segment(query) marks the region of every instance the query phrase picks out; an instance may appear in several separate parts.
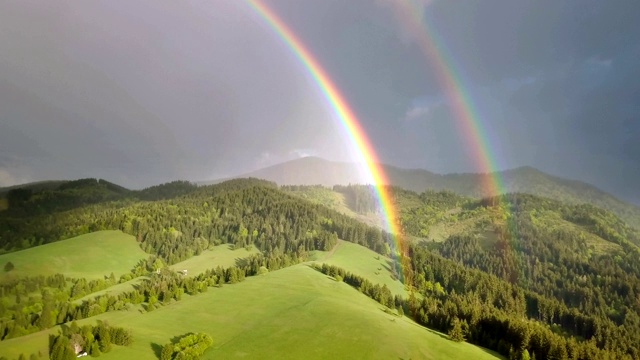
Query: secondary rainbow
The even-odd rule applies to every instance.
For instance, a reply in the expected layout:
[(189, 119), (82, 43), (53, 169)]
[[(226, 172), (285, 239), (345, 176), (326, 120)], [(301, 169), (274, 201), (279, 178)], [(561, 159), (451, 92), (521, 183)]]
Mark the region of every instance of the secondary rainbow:
[(397, 249), (402, 249), (401, 232), (397, 220), (397, 213), (389, 193), (384, 185), (389, 184), (376, 154), (356, 116), (339, 90), (319, 63), (303, 43), (272, 10), (259, 0), (247, 1), (253, 10), (269, 25), (286, 44), (300, 61), (311, 75), (324, 96), (337, 115), (347, 134), (357, 150), (358, 160), (365, 165), (369, 178), (373, 180), (374, 186), (383, 215), (387, 230), (394, 235)]
[(491, 150), (489, 131), (483, 125), (475, 105), (464, 85), (460, 68), (455, 66), (454, 60), (447, 50), (443, 42), (438, 37), (438, 33), (429, 22), (423, 19), (424, 10), (422, 1), (408, 0), (389, 1), (394, 8), (403, 25), (408, 27), (410, 35), (425, 57), (429, 59), (430, 64), (433, 68), (440, 84), (444, 90), (448, 101), (457, 121), (458, 128), (463, 135), (471, 156), (475, 158), (476, 170), (486, 175), (482, 177), (483, 195), (497, 195), (505, 192), (504, 182), (497, 170), (496, 157)]
[[(438, 33), (429, 21), (424, 19), (424, 2), (413, 0), (399, 0), (390, 2), (404, 25), (408, 26), (410, 33), (423, 55), (429, 59), (440, 84), (445, 91), (446, 97), (457, 121), (458, 128), (463, 135), (471, 156), (475, 158), (476, 170), (482, 174), (481, 181), (483, 196), (492, 196), (507, 193), (502, 177), (498, 171), (496, 157), (490, 145), (489, 129), (483, 126), (481, 118), (471, 97), (464, 85), (461, 68), (456, 66), (453, 58), (446, 49), (444, 42), (438, 38)], [(504, 212), (504, 219), (506, 219), (505, 230), (502, 234), (508, 246), (517, 234), (516, 222), (512, 218), (507, 205), (498, 196), (496, 205), (499, 210)], [(512, 257), (510, 264), (516, 264), (517, 261), (512, 252), (507, 252), (507, 256)], [(510, 269), (514, 277), (512, 281), (517, 277), (516, 268)]]

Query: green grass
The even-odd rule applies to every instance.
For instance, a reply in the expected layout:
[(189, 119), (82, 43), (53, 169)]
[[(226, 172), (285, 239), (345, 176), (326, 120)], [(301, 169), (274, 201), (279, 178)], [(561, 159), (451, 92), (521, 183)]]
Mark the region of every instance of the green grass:
[(397, 294), (406, 296), (406, 292), (402, 283), (398, 280), (393, 280), (391, 269), (392, 260), (360, 245), (344, 241), (339, 240), (338, 244), (333, 250), (326, 252), (317, 252), (315, 256), (317, 263), (325, 263), (337, 266), (355, 274), (365, 278), (375, 284), (387, 285), (393, 294)]
[(188, 276), (195, 276), (207, 270), (220, 266), (224, 268), (236, 265), (237, 262), (254, 254), (258, 254), (259, 250), (254, 247), (249, 251), (244, 248), (233, 250), (230, 245), (226, 244), (217, 246), (210, 250), (203, 251), (200, 255), (192, 257), (169, 267), (174, 271), (187, 270)]
[(15, 269), (9, 272), (0, 271), (0, 282), (15, 277), (43, 275), (49, 275), (57, 273), (61, 273), (68, 277), (95, 279), (100, 278), (113, 272), (117, 277), (124, 273), (128, 273), (139, 260), (149, 256), (138, 245), (134, 237), (118, 231), (100, 231), (12, 253), (0, 255), (0, 267), (10, 261), (15, 265)]
[[(129, 347), (116, 347), (109, 353), (101, 355), (101, 359), (157, 359), (154, 351), (174, 337), (193, 332), (206, 332), (214, 338), (214, 345), (204, 354), (203, 359), (435, 359), (467, 358), (477, 360), (499, 358), (487, 350), (465, 343), (454, 343), (441, 334), (421, 327), (408, 319), (386, 314), (381, 305), (358, 292), (345, 283), (335, 281), (305, 265), (301, 264), (252, 278), (238, 284), (209, 289), (207, 293), (189, 297), (149, 313), (130, 311), (108, 313), (89, 319), (81, 320), (79, 324), (105, 319), (111, 324), (132, 329), (135, 343)], [(1, 342), (0, 352), (11, 358), (24, 351), (47, 351), (47, 331)]]

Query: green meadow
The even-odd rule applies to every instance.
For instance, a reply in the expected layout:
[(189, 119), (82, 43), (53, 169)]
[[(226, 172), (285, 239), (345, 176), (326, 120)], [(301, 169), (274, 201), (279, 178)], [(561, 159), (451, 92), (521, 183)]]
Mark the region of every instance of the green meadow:
[(398, 279), (394, 279), (392, 272), (393, 259), (381, 255), (360, 245), (340, 240), (339, 239), (337, 246), (329, 252), (316, 251), (316, 263), (326, 263), (330, 265), (335, 265), (355, 274), (365, 278), (375, 284), (387, 285), (393, 294), (398, 294), (406, 297), (406, 291), (403, 284)]
[(150, 256), (141, 249), (133, 236), (125, 234), (120, 231), (107, 230), (95, 232), (64, 240), (11, 253), (0, 255), (0, 266), (4, 266), (8, 262), (13, 263), (15, 267), (11, 272), (0, 272), (0, 281), (15, 277), (46, 275), (61, 273), (68, 277), (94, 279), (100, 278), (113, 272), (116, 277), (129, 272), (139, 260), (144, 259)]
[[(471, 358), (475, 360), (500, 358), (492, 352), (466, 343), (455, 343), (442, 334), (424, 328), (405, 317), (401, 318), (384, 312), (383, 306), (344, 283), (336, 281), (312, 269), (305, 263), (248, 279), (242, 283), (209, 289), (206, 293), (194, 296), (187, 296), (181, 301), (172, 303), (148, 313), (135, 310), (107, 313), (77, 322), (81, 324), (102, 319), (113, 325), (132, 329), (135, 341), (131, 347), (115, 347), (111, 352), (101, 355), (102, 359), (156, 359), (161, 346), (169, 342), (171, 338), (193, 332), (205, 332), (213, 337), (214, 345), (204, 354), (203, 359), (418, 359), (438, 359)], [(0, 353), (13, 357), (25, 351), (46, 353), (48, 332), (44, 331), (26, 336), (1, 342)]]
[[(188, 276), (195, 276), (209, 269), (219, 266), (226, 268), (234, 265), (243, 259), (253, 254), (260, 253), (254, 248), (247, 250), (243, 248), (233, 251), (230, 245), (225, 244), (214, 247), (210, 250), (206, 250), (201, 254), (190, 258), (174, 265), (170, 266), (171, 269), (176, 271), (187, 270)], [(112, 295), (117, 295), (121, 293), (133, 290), (135, 285), (148, 278), (143, 276), (131, 280), (88, 295), (75, 301), (77, 303), (88, 299), (107, 294)]]
[(182, 262), (170, 266), (171, 269), (176, 271), (187, 270), (188, 276), (193, 276), (218, 266), (225, 268), (236, 265), (237, 262), (254, 254), (258, 254), (260, 252), (254, 246), (249, 250), (243, 248), (235, 250), (232, 249), (231, 245), (226, 244), (220, 245), (208, 250), (203, 251), (200, 255), (194, 256)]

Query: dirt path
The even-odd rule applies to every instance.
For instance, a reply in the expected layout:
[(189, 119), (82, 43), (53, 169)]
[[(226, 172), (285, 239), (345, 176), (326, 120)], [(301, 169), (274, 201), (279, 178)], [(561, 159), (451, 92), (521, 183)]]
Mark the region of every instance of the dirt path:
[(339, 240), (337, 244), (328, 252), (322, 260), (322, 261), (326, 261), (333, 256), (333, 255), (338, 248), (342, 245), (342, 241)]

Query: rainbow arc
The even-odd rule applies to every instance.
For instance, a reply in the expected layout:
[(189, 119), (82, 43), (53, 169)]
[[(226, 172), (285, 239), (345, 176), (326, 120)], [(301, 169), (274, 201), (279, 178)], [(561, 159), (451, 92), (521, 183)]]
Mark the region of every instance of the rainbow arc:
[[(261, 0), (249, 0), (248, 4), (280, 38), (285, 43), (311, 76), (325, 99), (337, 116), (342, 126), (356, 150), (359, 162), (364, 164), (367, 177), (373, 181), (373, 185), (383, 216), (387, 231), (391, 233), (396, 250), (401, 256), (405, 283), (411, 284), (410, 268), (407, 263), (407, 246), (399, 221), (397, 210), (392, 200), (388, 185), (389, 183), (376, 153), (358, 119), (343, 95), (333, 82), (329, 75), (297, 35)], [(490, 195), (500, 194), (504, 188), (502, 180), (498, 173), (493, 170), (497, 168), (489, 146), (487, 133), (481, 122), (471, 98), (464, 89), (461, 77), (455, 70), (452, 59), (444, 45), (428, 22), (423, 20), (423, 8), (408, 1), (397, 0), (391, 2), (402, 20), (408, 27), (418, 47), (434, 68), (447, 99), (453, 111), (461, 132), (478, 167), (482, 181), (483, 193)]]

